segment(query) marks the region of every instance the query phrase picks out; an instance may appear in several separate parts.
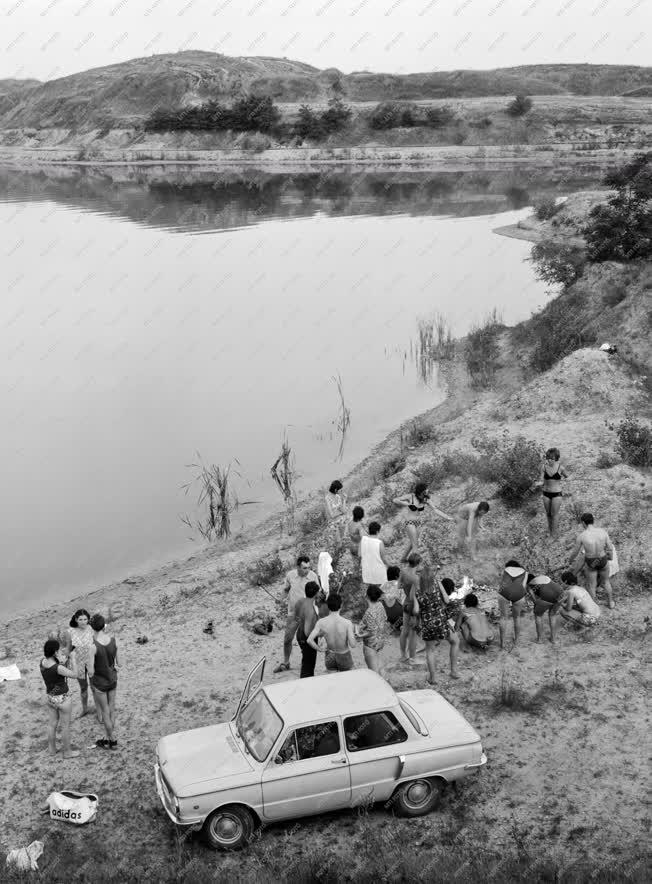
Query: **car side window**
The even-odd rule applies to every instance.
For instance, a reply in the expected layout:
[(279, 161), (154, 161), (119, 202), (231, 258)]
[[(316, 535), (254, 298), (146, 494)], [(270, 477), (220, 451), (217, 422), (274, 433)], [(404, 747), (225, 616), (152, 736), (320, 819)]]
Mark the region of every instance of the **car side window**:
[(332, 721), (298, 728), (289, 734), (278, 753), (277, 763), (286, 763), (334, 754), (340, 752), (340, 740), (337, 722)]
[(346, 718), (344, 724), (345, 737), (347, 749), (352, 752), (405, 742), (408, 738), (407, 734), (392, 712), (387, 711), (373, 713)]

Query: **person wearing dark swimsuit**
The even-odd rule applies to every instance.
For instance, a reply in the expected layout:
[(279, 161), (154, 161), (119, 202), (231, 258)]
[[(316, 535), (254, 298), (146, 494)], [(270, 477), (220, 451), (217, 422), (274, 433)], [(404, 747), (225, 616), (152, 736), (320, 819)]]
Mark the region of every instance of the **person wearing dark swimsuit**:
[(543, 480), (542, 497), (550, 535), (555, 537), (558, 530), (562, 493), (562, 479), (568, 478), (567, 474), (560, 464), (560, 452), (558, 448), (551, 448), (546, 451), (543, 469)]
[(427, 506), (439, 516), (449, 521), (453, 521), (452, 517), (437, 508), (430, 499), (427, 483), (416, 483), (413, 492), (395, 499), (394, 504), (403, 508), (406, 515), (404, 522), (406, 531), (407, 543), (400, 559), (400, 563), (406, 563), (410, 554), (419, 552), (419, 544), (418, 529)]
[(96, 747), (106, 749), (117, 749), (118, 742), (115, 738), (115, 704), (119, 665), (118, 664), (116, 639), (112, 636), (108, 636), (105, 631), (105, 618), (100, 614), (95, 614), (91, 617), (90, 624), (94, 634), (94, 639), (87, 665), (90, 681), (95, 693), (95, 698), (102, 714), (102, 720), (106, 733), (106, 738), (96, 740)]

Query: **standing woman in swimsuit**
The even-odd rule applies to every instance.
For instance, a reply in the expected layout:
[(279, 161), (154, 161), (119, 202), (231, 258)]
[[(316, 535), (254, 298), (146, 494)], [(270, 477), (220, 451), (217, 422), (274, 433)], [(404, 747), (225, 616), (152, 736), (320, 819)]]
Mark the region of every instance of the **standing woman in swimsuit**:
[(562, 479), (569, 478), (560, 463), (560, 452), (558, 448), (551, 448), (546, 451), (543, 469), (543, 487), (542, 491), (544, 508), (547, 519), (549, 532), (553, 536), (557, 535), (562, 494)]
[(453, 518), (437, 508), (430, 500), (427, 483), (417, 483), (412, 493), (395, 499), (394, 504), (404, 509), (407, 544), (400, 559), (402, 563), (406, 562), (410, 554), (418, 552), (418, 529), (426, 507), (430, 507), (438, 516), (453, 522)]

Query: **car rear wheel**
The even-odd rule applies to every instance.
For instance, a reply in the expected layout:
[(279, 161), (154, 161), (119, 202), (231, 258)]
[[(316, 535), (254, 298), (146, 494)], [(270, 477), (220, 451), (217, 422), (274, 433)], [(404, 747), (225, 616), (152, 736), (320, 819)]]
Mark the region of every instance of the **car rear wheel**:
[(429, 813), (438, 805), (445, 786), (442, 780), (425, 778), (408, 781), (397, 788), (392, 800), (392, 806), (399, 815), (407, 817), (416, 817)]
[(202, 829), (203, 836), (207, 844), (213, 849), (232, 850), (239, 850), (249, 842), (254, 832), (255, 822), (253, 815), (247, 808), (234, 805), (228, 805), (214, 811), (207, 817)]

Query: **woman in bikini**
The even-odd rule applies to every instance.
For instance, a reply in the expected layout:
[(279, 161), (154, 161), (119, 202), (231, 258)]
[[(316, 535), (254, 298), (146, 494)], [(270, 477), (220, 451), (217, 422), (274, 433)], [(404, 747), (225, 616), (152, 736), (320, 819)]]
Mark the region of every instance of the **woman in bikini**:
[(542, 492), (544, 508), (546, 515), (550, 536), (556, 536), (558, 528), (562, 494), (562, 479), (569, 477), (560, 464), (560, 452), (558, 448), (551, 448), (546, 451), (543, 469), (543, 485)]
[(423, 483), (416, 484), (412, 493), (395, 499), (394, 504), (402, 508), (406, 516), (405, 521), (405, 527), (407, 539), (407, 543), (400, 560), (403, 564), (411, 553), (418, 553), (419, 538), (418, 529), (426, 507), (430, 507), (440, 517), (449, 521), (454, 521), (452, 517), (440, 510), (431, 502), (427, 484)]
[(347, 528), (349, 551), (356, 562), (359, 558), (359, 550), (362, 537), (367, 533), (362, 521), (365, 515), (364, 509), (359, 506), (355, 506), (352, 511), (352, 520), (348, 523)]

